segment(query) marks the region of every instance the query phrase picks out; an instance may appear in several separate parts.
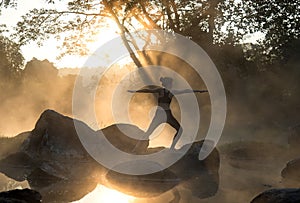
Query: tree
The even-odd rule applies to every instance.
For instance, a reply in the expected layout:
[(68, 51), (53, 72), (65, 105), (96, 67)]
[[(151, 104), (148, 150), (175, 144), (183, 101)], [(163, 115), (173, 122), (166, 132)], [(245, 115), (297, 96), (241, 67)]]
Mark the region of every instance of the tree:
[[(160, 29), (181, 34), (193, 40), (204, 48), (210, 48), (216, 45), (229, 44), (233, 46), (241, 43), (242, 38), (246, 35), (257, 32), (261, 32), (265, 33), (265, 37), (260, 46), (255, 48), (253, 52), (261, 52), (260, 56), (264, 56), (264, 61), (270, 61), (279, 56), (283, 45), (293, 39), (299, 38), (299, 14), (300, 4), (299, 0), (273, 0), (269, 1), (249, 0), (242, 1), (224, 0), (108, 0), (72, 0), (68, 2), (57, 0), (44, 0), (49, 4), (49, 8), (45, 9), (34, 9), (25, 15), (22, 20), (17, 25), (14, 36), (21, 44), (25, 44), (30, 41), (35, 40), (39, 43), (51, 36), (61, 37), (64, 32), (64, 42), (61, 47), (62, 53), (87, 55), (88, 51), (86, 45), (87, 41), (93, 41), (100, 28), (107, 25), (107, 18), (112, 19), (118, 27), (124, 43), (136, 65), (141, 66), (137, 56), (133, 53), (136, 48), (135, 41), (129, 33), (140, 28), (153, 29)], [(51, 4), (55, 3), (65, 4), (65, 8), (61, 10), (51, 9)], [(2, 6), (14, 6), (17, 0), (2, 0)]]
[(17, 3), (17, 1), (15, 0), (1, 0), (0, 3), (0, 9), (1, 7), (0, 12), (1, 15), (1, 9), (11, 7), (16, 7)]
[[(53, 35), (60, 39), (62, 33), (66, 33), (62, 47), (64, 53), (74, 54), (72, 53), (87, 54), (86, 42), (93, 40), (100, 27), (105, 26), (107, 22), (107, 18), (113, 19), (117, 25), (125, 45), (137, 66), (141, 66), (132, 49), (136, 48), (134, 41), (131, 37), (130, 32), (140, 28), (153, 29), (162, 29), (181, 34), (190, 38), (201, 45), (212, 45), (217, 40), (214, 40), (216, 34), (221, 35), (221, 26), (217, 26), (217, 23), (222, 24), (222, 11), (217, 7), (222, 0), (198, 0), (194, 1), (182, 0), (165, 0), (161, 1), (157, 0), (123, 0), (119, 1), (115, 0), (88, 0), (82, 1), (78, 0), (74, 0), (67, 3), (65, 10), (47, 9), (34, 9), (24, 16), (22, 21), (17, 24), (15, 37), (20, 44), (25, 44), (30, 41), (35, 40), (39, 43)], [(58, 1), (52, 0), (47, 2), (50, 4)]]
[[(264, 38), (260, 42), (259, 46), (255, 46), (255, 49), (251, 49), (253, 57), (258, 55), (263, 62), (271, 63), (284, 57), (284, 52), (286, 45), (300, 38), (300, 0), (272, 0), (268, 1), (252, 0), (245, 0), (238, 3), (228, 11), (232, 11), (228, 15), (226, 21), (231, 22), (231, 26), (238, 30), (246, 30), (244, 26), (248, 26), (249, 33), (261, 32), (265, 34)], [(241, 16), (237, 18), (236, 16)]]
[(24, 58), (20, 50), (20, 46), (7, 38), (8, 37), (0, 36), (0, 75), (3, 82), (3, 79), (7, 80), (14, 79), (20, 76), (21, 71), (24, 65)]

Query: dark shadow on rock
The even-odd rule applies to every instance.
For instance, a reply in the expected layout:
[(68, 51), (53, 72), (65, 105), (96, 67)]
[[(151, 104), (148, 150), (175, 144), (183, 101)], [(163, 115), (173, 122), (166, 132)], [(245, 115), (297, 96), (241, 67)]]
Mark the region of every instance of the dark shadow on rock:
[[(200, 198), (204, 198), (214, 195), (218, 189), (219, 177), (218, 173), (219, 167), (219, 155), (217, 150), (215, 149), (208, 158), (203, 161), (198, 161), (198, 155), (202, 146), (203, 142), (198, 142), (194, 143), (184, 156), (176, 163), (167, 169), (157, 173), (142, 176), (126, 175), (117, 173), (109, 170), (100, 164), (92, 158), (83, 146), (79, 138), (76, 129), (82, 132), (89, 138), (93, 136), (99, 136), (99, 132), (92, 130), (89, 126), (82, 122), (62, 115), (52, 110), (47, 110), (40, 115), (35, 127), (29, 134), (15, 153), (9, 155), (0, 161), (0, 171), (9, 177), (19, 181), (27, 180), (32, 189), (39, 191), (43, 197), (43, 202), (49, 202), (53, 201), (62, 202), (67, 202), (79, 200), (87, 194), (96, 188), (97, 184), (102, 184), (106, 186), (134, 196), (144, 197), (155, 196), (170, 190), (179, 185), (192, 191), (193, 194)], [(137, 137), (143, 137), (144, 132), (135, 126), (126, 124), (116, 124), (105, 128), (102, 131), (106, 139), (116, 147), (125, 152), (136, 154), (149, 154), (157, 152), (165, 148), (148, 148), (149, 140), (142, 141), (126, 136), (128, 134)], [(139, 146), (136, 150), (135, 147), (139, 142)], [(75, 129), (74, 122), (77, 124)]]
[(36, 191), (28, 189), (23, 189), (21, 190), (17, 189), (15, 190), (14, 190), (3, 192), (0, 193), (0, 202), (5, 203), (38, 203), (42, 202), (42, 196)]
[(300, 202), (300, 189), (296, 189), (290, 188), (288, 189), (274, 189), (268, 190), (260, 194), (254, 198), (251, 202), (252, 203), (295, 203)]

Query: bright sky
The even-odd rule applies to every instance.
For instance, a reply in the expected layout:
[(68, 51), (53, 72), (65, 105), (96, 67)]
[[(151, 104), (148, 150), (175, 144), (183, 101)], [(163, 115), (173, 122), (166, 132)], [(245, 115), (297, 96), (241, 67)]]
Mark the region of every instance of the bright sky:
[[(55, 59), (59, 55), (59, 51), (57, 48), (58, 42), (54, 39), (50, 39), (45, 42), (41, 48), (34, 42), (31, 43), (22, 47), (21, 48), (22, 53), (26, 61), (30, 60), (34, 57), (40, 59), (40, 60), (47, 59), (55, 64), (58, 68), (69, 67), (82, 67), (85, 63), (88, 57), (71, 56), (67, 56), (59, 60)], [(3, 21), (10, 29), (15, 26), (17, 22), (21, 19), (21, 16), (25, 14), (30, 10), (34, 8), (38, 8), (47, 7), (49, 8), (49, 4), (45, 4), (43, 0), (19, 0), (17, 9), (11, 9), (13, 8), (7, 9), (2, 11), (2, 15), (0, 15), (0, 21), (2, 25)], [(100, 40), (89, 45), (90, 50), (93, 51), (97, 49), (102, 44), (118, 36), (115, 26), (112, 26), (112, 28), (104, 28), (100, 32), (98, 37)], [(63, 3), (60, 4), (56, 4), (51, 6), (63, 11)]]

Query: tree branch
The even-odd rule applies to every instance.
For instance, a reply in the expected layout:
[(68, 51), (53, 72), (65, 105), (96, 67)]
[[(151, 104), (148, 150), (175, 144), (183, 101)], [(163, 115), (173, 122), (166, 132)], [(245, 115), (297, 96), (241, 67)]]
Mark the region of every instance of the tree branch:
[(170, 28), (176, 32), (179, 32), (179, 30), (175, 24), (171, 16), (172, 15), (169, 3), (169, 0), (164, 0), (163, 3), (166, 9), (167, 14), (170, 26)]
[(92, 16), (100, 16), (105, 17), (109, 17), (111, 16), (99, 13), (88, 13), (76, 11), (54, 11), (56, 12), (52, 14), (75, 14), (79, 15)]
[(149, 15), (150, 14), (146, 11), (145, 4), (144, 6), (143, 1), (140, 0), (139, 3), (142, 9), (143, 13), (145, 16), (147, 20), (150, 24), (152, 26), (149, 28), (154, 29), (161, 29), (161, 27), (157, 25)]
[(180, 24), (180, 16), (179, 16), (176, 4), (174, 0), (170, 0), (175, 16), (176, 22), (176, 26), (179, 30)]
[(115, 21), (121, 32), (121, 37), (125, 46), (128, 51), (130, 55), (130, 56), (138, 68), (141, 68), (142, 66), (141, 62), (139, 60), (136, 56), (129, 44), (127, 40), (125, 35), (126, 31), (124, 27), (120, 22), (119, 19), (112, 9), (110, 5), (107, 0), (103, 0), (103, 3), (109, 12), (112, 16)]

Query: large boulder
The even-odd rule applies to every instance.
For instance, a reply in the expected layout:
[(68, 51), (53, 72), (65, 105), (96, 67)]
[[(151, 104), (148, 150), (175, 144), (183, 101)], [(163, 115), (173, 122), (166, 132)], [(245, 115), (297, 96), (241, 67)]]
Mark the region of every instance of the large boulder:
[[(135, 126), (126, 124), (116, 124), (105, 128), (100, 131), (95, 131), (81, 121), (70, 118), (51, 110), (45, 110), (41, 115), (32, 131), (27, 134), (26, 138), (18, 149), (4, 158), (0, 162), (0, 171), (9, 177), (19, 181), (27, 180), (31, 188), (40, 192), (43, 197), (43, 202), (59, 201), (66, 202), (74, 201), (80, 199), (85, 195), (93, 190), (98, 184), (102, 184), (125, 193), (136, 196), (143, 197), (156, 196), (180, 185), (184, 188), (189, 190), (196, 196), (200, 198), (210, 197), (217, 192), (219, 180), (219, 152), (215, 149), (204, 161), (199, 161), (198, 156), (200, 151), (203, 146), (203, 141), (199, 141), (190, 145), (183, 146), (181, 149), (171, 151), (175, 153), (180, 150), (186, 149), (185, 155), (177, 162), (165, 170), (152, 174), (141, 176), (120, 174), (106, 168), (92, 158), (83, 145), (77, 133), (78, 131), (83, 132), (87, 139), (93, 139), (102, 135), (101, 139), (106, 139), (114, 146), (127, 153), (142, 155), (151, 154), (166, 149), (162, 147), (156, 148), (148, 148), (149, 140), (140, 141), (126, 135), (135, 135), (132, 137), (144, 137), (144, 132)], [(190, 146), (190, 150), (185, 148)]]
[[(87, 136), (95, 136), (100, 134), (82, 122), (60, 114), (52, 110), (46, 110), (41, 115), (32, 131), (22, 135), (22, 140), (19, 135), (18, 138), (5, 139), (5, 143), (11, 142), (11, 146), (16, 146), (13, 151), (0, 161), (0, 171), (9, 177), (19, 181), (27, 180), (31, 187), (41, 192), (46, 202), (54, 198), (58, 201), (74, 201), (79, 199), (94, 189), (101, 181), (102, 174), (107, 170), (93, 159), (85, 149), (78, 136), (74, 123), (76, 123), (77, 128)], [(126, 136), (118, 129), (121, 128), (128, 133), (138, 134), (143, 135), (143, 131), (132, 125), (120, 124), (119, 128), (117, 124), (103, 129), (104, 136), (114, 145), (122, 150), (130, 152), (134, 147), (138, 141)], [(149, 141), (143, 141), (141, 147), (137, 149), (137, 153), (144, 153), (139, 150), (146, 150), (148, 145)]]
[[(34, 129), (29, 133), (17, 152), (9, 155), (0, 161), (0, 171), (9, 177), (19, 181), (27, 180), (31, 188), (40, 192), (43, 196), (45, 202), (50, 201), (54, 197), (60, 201), (74, 201), (81, 198), (96, 187), (99, 180), (96, 174), (104, 168), (90, 157), (81, 143), (74, 126), (74, 122), (78, 122), (80, 127), (87, 132), (87, 136), (96, 133), (84, 123), (62, 115), (52, 110), (46, 110), (41, 115), (36, 124)], [(90, 186), (87, 191), (86, 183), (89, 182)], [(67, 194), (61, 192), (65, 190), (70, 192)], [(60, 191), (54, 189), (60, 187)], [(77, 188), (85, 188), (80, 190)]]
[[(30, 135), (26, 141), (23, 146), (23, 151), (33, 157), (37, 159), (64, 158), (86, 158), (89, 156), (88, 154), (82, 145), (74, 126), (74, 122), (80, 122), (71, 118), (62, 115), (54, 111), (50, 110), (47, 110), (42, 113)], [(82, 123), (82, 127), (86, 129), (91, 135), (95, 132), (88, 127), (88, 126), (81, 122)]]
[[(78, 131), (83, 132), (85, 137), (92, 137), (97, 135), (100, 133), (91, 129), (89, 126), (82, 122), (60, 114), (52, 110), (45, 110), (42, 114), (36, 124), (29, 137), (24, 144), (23, 150), (31, 156), (40, 159), (63, 159), (61, 158), (70, 159), (68, 158), (77, 159), (85, 159), (90, 158), (90, 156), (83, 146), (81, 141), (78, 136)], [(141, 142), (137, 140), (126, 136), (126, 134), (132, 134), (141, 136), (145, 133), (136, 126), (125, 124), (115, 124), (101, 130), (106, 139), (112, 144), (118, 148), (126, 152), (131, 152), (136, 145)], [(141, 147), (136, 151), (146, 151), (150, 141), (146, 140), (142, 142)]]
[(300, 189), (296, 189), (290, 188), (288, 189), (274, 189), (268, 190), (260, 194), (254, 198), (251, 202), (252, 203), (295, 203), (300, 202)]

